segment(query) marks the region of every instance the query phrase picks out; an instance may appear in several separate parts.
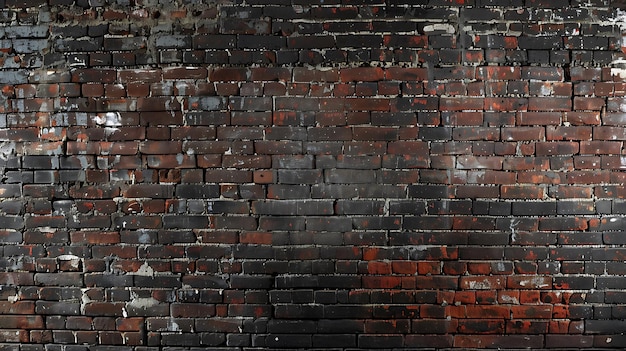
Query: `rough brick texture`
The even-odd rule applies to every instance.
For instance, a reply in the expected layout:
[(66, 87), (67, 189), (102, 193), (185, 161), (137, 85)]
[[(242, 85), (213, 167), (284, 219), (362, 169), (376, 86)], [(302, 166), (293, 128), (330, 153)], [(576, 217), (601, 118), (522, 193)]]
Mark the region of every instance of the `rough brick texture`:
[(81, 0), (0, 0), (0, 349), (15, 351), (144, 351), (292, 349), (551, 349), (626, 348), (626, 263), (626, 155), (626, 68), (622, 45), (626, 45), (626, 6), (622, 0), (323, 0), (177, 1)]

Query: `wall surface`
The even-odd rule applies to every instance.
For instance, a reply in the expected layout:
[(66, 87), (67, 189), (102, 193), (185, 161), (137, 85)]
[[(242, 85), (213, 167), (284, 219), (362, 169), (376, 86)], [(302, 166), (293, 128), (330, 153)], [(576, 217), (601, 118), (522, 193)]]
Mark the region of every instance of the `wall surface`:
[(626, 348), (626, 188), (626, 70), (621, 49), (626, 10), (608, 0), (194, 0), (0, 0), (0, 324), (0, 351), (102, 351), (302, 349), (620, 348)]

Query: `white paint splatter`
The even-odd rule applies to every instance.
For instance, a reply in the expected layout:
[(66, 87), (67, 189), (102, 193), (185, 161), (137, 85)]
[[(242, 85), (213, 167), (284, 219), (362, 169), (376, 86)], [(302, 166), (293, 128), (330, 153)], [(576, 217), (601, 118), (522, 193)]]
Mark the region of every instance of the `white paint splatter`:
[(91, 300), (87, 294), (87, 292), (89, 289), (84, 288), (82, 289), (81, 290), (82, 293), (81, 298), (81, 304), (80, 309), (82, 314), (85, 314), (85, 309), (87, 305), (88, 304), (92, 301)]
[(148, 276), (154, 277), (154, 270), (153, 268), (149, 266), (148, 262), (147, 261), (136, 271), (138, 272), (134, 272), (135, 275)]
[(182, 331), (179, 325), (173, 319), (169, 319), (168, 321), (167, 330), (173, 332), (178, 332)]
[(540, 92), (542, 96), (552, 96), (553, 94), (553, 90), (551, 86), (542, 85), (540, 89)]
[(111, 127), (121, 126), (123, 124), (121, 122), (122, 118), (120, 113), (118, 112), (108, 112), (104, 114), (99, 114), (95, 116), (92, 118), (93, 122), (97, 124), (98, 125), (102, 125), (106, 126)]
[(489, 281), (469, 281), (468, 285), (471, 290), (489, 290), (491, 289), (491, 285)]
[(501, 295), (500, 298), (502, 302), (512, 304), (520, 304), (518, 299), (512, 296), (508, 295)]
[(130, 307), (135, 308), (144, 309), (152, 307), (158, 304), (158, 300), (157, 300), (152, 297), (142, 298), (144, 297), (139, 297), (135, 292), (131, 292), (131, 301), (130, 301), (126, 303), (126, 307)]
[(514, 243), (518, 240), (517, 233), (516, 227), (520, 222), (519, 220), (511, 220), (509, 227), (509, 228), (511, 232), (511, 243)]

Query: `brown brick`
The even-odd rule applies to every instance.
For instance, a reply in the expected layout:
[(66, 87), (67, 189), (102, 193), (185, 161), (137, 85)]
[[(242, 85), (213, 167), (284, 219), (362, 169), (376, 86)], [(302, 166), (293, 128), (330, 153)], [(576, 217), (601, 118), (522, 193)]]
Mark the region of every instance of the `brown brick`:
[(428, 76), (428, 71), (424, 68), (406, 68), (392, 67), (385, 70), (385, 79), (387, 80), (410, 81), (421, 81), (426, 80)]
[(580, 154), (595, 154), (599, 155), (606, 154), (619, 154), (622, 147), (622, 142), (616, 141), (582, 141), (580, 144)]
[(561, 113), (555, 112), (517, 112), (517, 123), (515, 124), (522, 125), (560, 125), (562, 116)]
[(115, 244), (120, 242), (120, 238), (119, 233), (115, 232), (89, 231), (84, 231), (80, 232), (72, 232), (70, 235), (70, 239), (72, 243), (79, 244)]
[(192, 168), (196, 167), (196, 159), (194, 155), (189, 156), (189, 155), (178, 154), (176, 155), (151, 155), (146, 157), (146, 162), (150, 168), (164, 168), (171, 169)]
[(344, 68), (340, 70), (340, 77), (341, 81), (345, 82), (356, 81), (378, 81), (383, 80), (385, 75), (385, 71), (381, 68), (375, 67), (359, 67), (357, 68)]
[(537, 186), (526, 186), (506, 185), (502, 185), (501, 188), (501, 197), (511, 199), (542, 199), (545, 193), (545, 189), (541, 187)]
[(162, 70), (163, 79), (203, 79), (207, 78), (208, 74), (208, 70), (203, 67), (173, 67), (171, 68), (166, 68)]
[(602, 126), (598, 126), (593, 128), (593, 138), (596, 140), (623, 140), (626, 138), (626, 134), (623, 128), (619, 127)]
[(321, 70), (306, 68), (294, 68), (293, 73), (293, 82), (334, 82), (339, 81), (339, 72), (337, 69)]
[[(592, 137), (592, 127), (574, 126), (546, 126), (546, 140), (590, 140)], [(582, 148), (582, 141), (581, 146)]]
[(518, 67), (503, 67), (492, 66), (488, 67), (479, 67), (477, 73), (477, 78), (484, 80), (516, 80), (521, 79), (521, 69)]
[(562, 68), (558, 67), (522, 67), (522, 79), (544, 80), (549, 81), (562, 81), (564, 78), (564, 73)]
[(583, 97), (574, 97), (574, 110), (587, 110), (587, 111), (591, 110), (600, 111), (605, 105), (605, 99), (601, 98)]
[(528, 109), (528, 100), (525, 98), (484, 98), (484, 109), (488, 111), (500, 111), (498, 112), (507, 111), (523, 111)]
[(483, 110), (484, 99), (480, 98), (464, 97), (455, 98), (449, 97), (451, 98), (440, 98), (440, 109), (444, 111), (450, 111), (473, 110)]
[(572, 110), (572, 103), (571, 99), (567, 98), (551, 97), (550, 98), (544, 97), (539, 97), (533, 98), (532, 96), (529, 100), (529, 105), (528, 109), (531, 111), (564, 111), (564, 112)]
[(581, 112), (575, 111), (577, 112), (564, 112), (564, 120), (574, 125), (598, 125), (601, 123), (600, 116), (599, 112)]

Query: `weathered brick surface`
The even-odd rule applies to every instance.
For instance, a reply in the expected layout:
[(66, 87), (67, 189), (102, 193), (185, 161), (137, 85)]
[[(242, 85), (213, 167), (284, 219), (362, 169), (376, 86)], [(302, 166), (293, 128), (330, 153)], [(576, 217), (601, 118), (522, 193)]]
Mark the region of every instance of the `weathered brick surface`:
[(626, 11), (623, 1), (514, 0), (238, 1), (0, 0), (0, 350), (111, 350), (138, 351), (300, 349), (625, 349), (625, 223), (626, 60)]

